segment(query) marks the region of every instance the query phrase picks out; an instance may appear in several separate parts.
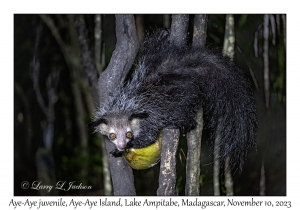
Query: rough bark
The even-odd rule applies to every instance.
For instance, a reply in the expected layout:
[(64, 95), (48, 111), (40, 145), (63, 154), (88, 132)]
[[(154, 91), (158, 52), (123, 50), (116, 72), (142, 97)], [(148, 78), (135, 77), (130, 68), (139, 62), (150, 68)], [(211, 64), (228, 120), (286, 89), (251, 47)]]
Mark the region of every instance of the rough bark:
[(171, 31), (171, 35), (170, 39), (174, 42), (175, 45), (180, 46), (185, 46), (186, 44), (187, 33), (188, 27), (189, 15), (172, 15)]
[(193, 42), (193, 47), (201, 47), (205, 46), (206, 42), (207, 32), (207, 22), (208, 16), (206, 15), (195, 15), (194, 22)]
[[(204, 109), (200, 108), (196, 116), (197, 126), (195, 129), (187, 133), (187, 142), (188, 150), (187, 155), (186, 172), (186, 176), (185, 195), (200, 195), (200, 174), (201, 170), (200, 166), (201, 148), (201, 139), (203, 127), (203, 110)], [(195, 15), (194, 22), (193, 42), (192, 47), (197, 48), (205, 46), (206, 41), (207, 19), (207, 15)]]
[[(176, 154), (178, 145), (179, 137), (179, 129), (164, 129), (163, 132), (162, 144), (161, 159), (159, 183), (159, 187), (157, 191), (157, 195), (176, 195)], [(171, 41), (175, 44), (179, 46), (186, 46), (186, 40), (188, 25), (188, 15), (172, 15), (171, 36)], [(163, 159), (168, 157), (168, 161)]]
[(235, 40), (234, 23), (234, 19), (233, 15), (226, 15), (225, 31), (223, 47), (223, 54), (229, 57), (230, 57), (231, 60), (233, 60), (235, 51)]
[[(162, 148), (161, 159), (160, 168), (159, 183), (159, 187), (157, 191), (157, 195), (160, 196), (168, 196), (177, 195), (176, 186), (176, 156), (178, 145), (180, 134), (179, 130), (169, 129), (164, 129), (162, 135)], [(167, 142), (172, 142), (171, 144)]]
[(200, 174), (201, 170), (200, 166), (201, 146), (201, 139), (203, 127), (203, 110), (201, 107), (196, 116), (197, 125), (195, 129), (187, 133), (187, 142), (188, 148), (186, 166), (186, 180), (185, 191), (185, 195), (191, 195), (195, 196), (200, 195)]
[[(138, 41), (136, 32), (134, 19), (133, 15), (116, 15), (116, 31), (117, 41), (116, 46), (109, 64), (105, 71), (100, 75), (98, 82), (100, 101), (99, 99), (100, 107), (102, 103), (103, 104), (108, 103), (113, 93), (119, 89), (123, 83), (134, 61), (136, 55), (138, 51)], [(105, 142), (108, 155), (109, 164), (113, 183), (114, 195), (136, 195), (132, 170), (128, 163), (121, 157), (117, 158), (111, 156), (109, 152), (115, 149), (114, 145), (107, 140)]]

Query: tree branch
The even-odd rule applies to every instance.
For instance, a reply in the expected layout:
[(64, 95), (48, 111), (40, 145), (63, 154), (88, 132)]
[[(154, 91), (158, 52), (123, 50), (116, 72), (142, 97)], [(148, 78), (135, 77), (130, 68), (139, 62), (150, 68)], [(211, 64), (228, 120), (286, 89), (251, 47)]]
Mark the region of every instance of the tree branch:
[(197, 125), (196, 128), (191, 131), (187, 133), (187, 144), (188, 148), (186, 166), (186, 176), (185, 195), (191, 195), (195, 196), (200, 195), (200, 174), (201, 170), (200, 166), (201, 148), (201, 139), (203, 128), (203, 110), (201, 107), (196, 116)]
[(206, 42), (207, 32), (207, 22), (208, 16), (206, 15), (195, 15), (194, 22), (193, 42), (193, 47), (196, 48), (205, 46)]
[[(134, 61), (136, 55), (138, 51), (138, 41), (135, 27), (135, 23), (133, 15), (116, 15), (116, 31), (117, 41), (116, 46), (109, 64), (105, 71), (101, 74), (98, 81), (99, 87), (99, 93), (100, 97), (99, 99), (100, 105), (107, 103), (111, 100), (111, 97), (115, 91), (118, 91), (123, 84), (124, 80), (130, 69)], [(134, 184), (134, 179), (131, 168), (127, 162), (121, 157), (117, 158), (111, 156), (109, 152), (115, 149), (114, 145), (106, 139), (105, 142), (108, 156), (112, 179), (114, 190), (114, 195), (136, 195)]]
[[(162, 133), (162, 146), (161, 159), (160, 169), (159, 182), (159, 187), (157, 191), (157, 195), (160, 196), (166, 196), (177, 195), (176, 186), (176, 153), (177, 151), (180, 134), (179, 130), (177, 128), (176, 130), (172, 129), (164, 129)], [(163, 143), (164, 142), (172, 142), (171, 144), (165, 143)]]
[[(204, 109), (200, 108), (196, 116), (197, 125), (195, 129), (187, 133), (187, 144), (188, 148), (186, 168), (186, 178), (185, 195), (200, 195), (200, 174), (201, 170), (200, 166), (201, 148), (201, 139), (203, 127), (203, 110)], [(199, 48), (205, 46), (206, 42), (207, 19), (207, 15), (195, 15), (194, 24), (193, 42), (192, 45), (195, 48)]]
[[(179, 129), (164, 129), (163, 132), (162, 142), (161, 161), (161, 166), (159, 178), (159, 187), (157, 191), (157, 195), (176, 195), (176, 156), (179, 139)], [(186, 40), (188, 25), (188, 15), (172, 15), (171, 35), (170, 38), (173, 43), (178, 46), (186, 46)]]
[(188, 27), (189, 15), (172, 15), (171, 34), (171, 38), (170, 36), (171, 41), (173, 41), (175, 45), (180, 46), (185, 46), (186, 44), (187, 33)]
[(223, 54), (228, 56), (232, 61), (234, 57), (235, 50), (234, 45), (235, 47), (235, 41), (234, 24), (234, 20), (233, 15), (226, 15), (225, 33), (224, 38), (223, 50)]
[[(225, 55), (229, 56), (231, 60), (233, 60), (235, 51), (235, 42), (234, 19), (233, 15), (226, 15), (225, 35), (224, 39), (223, 52)], [(228, 196), (232, 196), (234, 195), (233, 184), (233, 180), (230, 165), (230, 156), (226, 157), (225, 166), (225, 179), (226, 195)]]

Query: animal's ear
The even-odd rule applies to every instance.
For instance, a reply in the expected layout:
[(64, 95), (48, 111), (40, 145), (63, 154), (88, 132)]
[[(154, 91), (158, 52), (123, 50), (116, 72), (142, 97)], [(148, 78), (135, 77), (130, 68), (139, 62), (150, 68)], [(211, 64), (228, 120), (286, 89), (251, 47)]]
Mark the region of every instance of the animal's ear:
[(108, 126), (108, 123), (106, 119), (100, 118), (102, 119), (97, 119), (97, 120), (93, 122), (93, 127), (97, 128), (96, 129), (96, 131), (98, 131), (103, 134), (105, 134)]
[(131, 127), (135, 136), (137, 136), (138, 132), (140, 129), (140, 120), (148, 117), (149, 115), (146, 113), (138, 113), (136, 114), (132, 114), (129, 118), (131, 125)]
[(136, 118), (139, 119), (143, 119), (149, 117), (149, 114), (145, 112), (141, 112), (143, 113), (135, 113), (130, 116), (129, 119), (131, 121)]

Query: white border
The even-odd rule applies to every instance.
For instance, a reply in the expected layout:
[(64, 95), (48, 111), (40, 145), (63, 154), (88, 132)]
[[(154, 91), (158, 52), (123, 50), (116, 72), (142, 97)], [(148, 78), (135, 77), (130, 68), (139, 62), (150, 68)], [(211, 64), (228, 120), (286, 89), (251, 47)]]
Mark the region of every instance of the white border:
[[(0, 149), (1, 181), (0, 207), (6, 207), (0, 209), (8, 209), (8, 204), (10, 199), (27, 200), (23, 197), (13, 197), (13, 178), (14, 167), (13, 156), (14, 152), (13, 147), (13, 92), (13, 16), (14, 13), (191, 13), (255, 13), (287, 13), (287, 102), (287, 196), (279, 197), (255, 197), (255, 199), (268, 200), (291, 200), (293, 209), (300, 207), (299, 202), (299, 191), (300, 187), (299, 182), (299, 157), (300, 149), (299, 144), (300, 140), (299, 135), (299, 116), (300, 108), (299, 99), (300, 95), (299, 90), (299, 48), (299, 29), (299, 17), (298, 4), (292, 2), (272, 1), (274, 0), (262, 1), (255, 0), (249, 1), (223, 1), (219, 0), (211, 1), (152, 1), (135, 1), (131, 0), (123, 1), (83, 1), (83, 4), (79, 4), (75, 1), (42, 1), (1, 1), (0, 5), (1, 11), (0, 26), (1, 24), (1, 51), (0, 89), (2, 98), (0, 111), (2, 119), (1, 130), (1, 145)], [(202, 199), (211, 199), (209, 200), (222, 199), (219, 197), (199, 197)], [(234, 197), (235, 200), (243, 200), (248, 199), (247, 197)], [(50, 198), (43, 197), (44, 200), (56, 200), (57, 197)], [(76, 197), (77, 200), (85, 200), (89, 197)], [(32, 197), (30, 199), (37, 200), (41, 197)], [(65, 200), (72, 200), (68, 196)], [(155, 197), (151, 197), (151, 199), (160, 199)], [(95, 196), (91, 199), (98, 199)], [(138, 199), (144, 199), (142, 196)]]

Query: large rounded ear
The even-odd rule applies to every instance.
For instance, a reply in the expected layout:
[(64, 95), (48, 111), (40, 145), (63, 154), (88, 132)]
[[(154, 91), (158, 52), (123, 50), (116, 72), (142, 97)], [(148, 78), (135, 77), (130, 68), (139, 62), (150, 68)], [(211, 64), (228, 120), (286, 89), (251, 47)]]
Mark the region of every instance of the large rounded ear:
[(103, 134), (105, 134), (109, 131), (107, 131), (108, 125), (108, 123), (106, 119), (100, 118), (102, 119), (99, 119), (93, 122), (93, 126), (95, 127), (96, 131), (98, 131)]
[(129, 118), (130, 123), (132, 131), (133, 131), (134, 135), (137, 135), (139, 130), (140, 130), (140, 120), (148, 117), (149, 115), (146, 113), (135, 113), (137, 114), (132, 114)]

